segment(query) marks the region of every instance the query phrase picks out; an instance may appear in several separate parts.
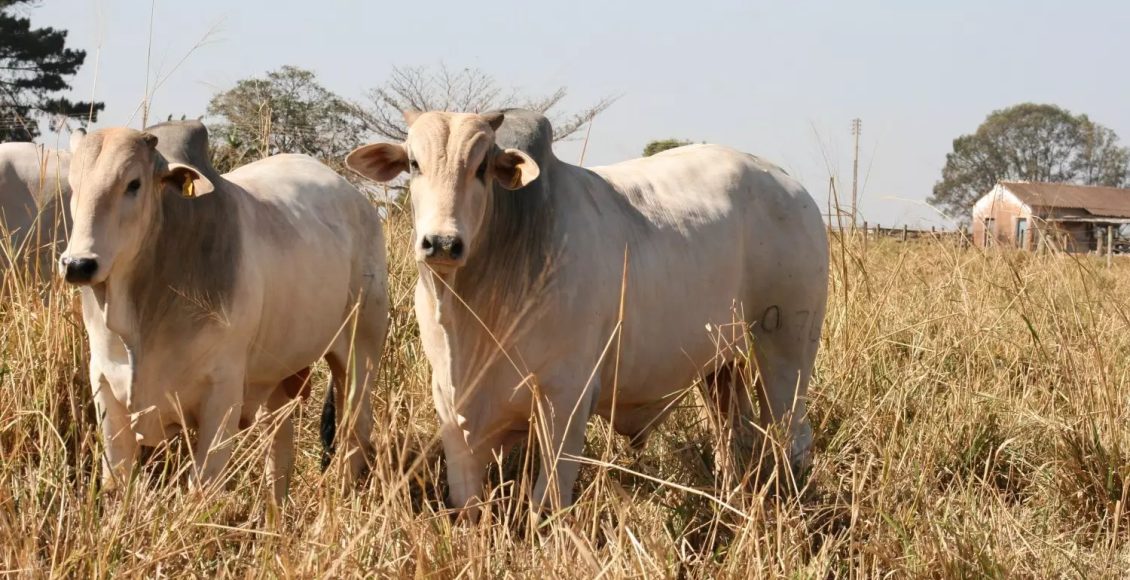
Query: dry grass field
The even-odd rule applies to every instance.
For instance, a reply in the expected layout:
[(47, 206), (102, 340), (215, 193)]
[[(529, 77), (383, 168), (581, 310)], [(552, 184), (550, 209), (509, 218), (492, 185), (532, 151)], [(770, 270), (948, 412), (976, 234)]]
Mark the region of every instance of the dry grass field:
[(181, 483), (186, 463), (173, 449), (159, 452), (127, 489), (114, 495), (99, 493), (96, 466), (100, 452), (86, 375), (85, 339), (69, 288), (6, 273), (0, 297), (0, 575), (80, 577), (471, 577), (595, 578), (1056, 577), (1114, 578), (1130, 576), (1130, 285), (1130, 263), (1118, 258), (1110, 271), (1096, 258), (985, 252), (944, 242), (832, 241), (831, 301), (810, 399), (817, 446), (812, 471), (792, 491), (784, 480), (743, 487), (694, 389), (640, 453), (632, 450), (599, 420), (592, 422), (575, 507), (535, 522), (521, 498), (523, 454), (508, 458), (489, 478), (497, 484), (490, 514), (475, 525), (454, 521), (442, 505), (443, 473), (426, 367), (410, 309), (415, 270), (407, 251), (410, 220), (394, 210), (389, 221), (393, 323), (379, 381), (371, 387), (376, 398), (378, 464), (362, 490), (341, 491), (342, 464), (320, 473), (317, 426), (324, 383), (321, 373), (312, 400), (289, 409), (298, 416), (298, 465), (288, 505), (272, 508), (262, 469), (268, 423), (241, 434), (227, 487), (196, 492)]

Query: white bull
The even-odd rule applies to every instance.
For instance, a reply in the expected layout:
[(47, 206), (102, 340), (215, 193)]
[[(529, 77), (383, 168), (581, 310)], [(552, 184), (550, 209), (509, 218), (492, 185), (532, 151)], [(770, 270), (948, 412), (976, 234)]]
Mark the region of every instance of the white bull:
[[(783, 426), (795, 469), (807, 464), (812, 437), (806, 414), (806, 392), (818, 347), (827, 294), (828, 253), (825, 228), (816, 205), (804, 188), (778, 168), (751, 155), (714, 145), (687, 146), (652, 157), (589, 170), (564, 163), (552, 156), (550, 123), (535, 113), (513, 110), (500, 114), (405, 113), (410, 127), (404, 144), (371, 144), (350, 153), (347, 166), (379, 182), (409, 171), (419, 271), (415, 308), (432, 376), (453, 505), (466, 506), (478, 499), (492, 452), (527, 434), (536, 409), (543, 461), (534, 492), (535, 502), (570, 504), (578, 463), (567, 458), (582, 454), (586, 422), (592, 413), (611, 419), (615, 429), (638, 442), (698, 376), (717, 386), (738, 414), (730, 424), (738, 428), (760, 418), (762, 426)], [(734, 319), (747, 321), (761, 382), (758, 414), (744, 385), (733, 385), (733, 361), (747, 348), (745, 326), (733, 324)], [(615, 335), (622, 307), (622, 335)]]
[[(67, 178), (71, 152), (63, 149), (52, 149), (31, 143), (2, 143), (0, 149), (0, 232), (7, 232), (11, 247), (25, 256), (32, 256), (43, 250), (55, 250), (51, 245), (58, 242), (61, 249), (69, 221), (68, 204), (71, 190)], [(85, 133), (80, 128), (72, 136), (72, 142), (77, 143)], [(44, 263), (50, 272), (53, 256)], [(0, 256), (0, 265), (6, 261)]]
[[(201, 483), (216, 479), (231, 455), (231, 437), (262, 413), (277, 411), (292, 398), (307, 366), (324, 356), (331, 368), (338, 407), (348, 420), (346, 449), (354, 478), (372, 455), (369, 379), (375, 376), (387, 329), (386, 270), (382, 227), (376, 210), (363, 195), (329, 168), (305, 155), (278, 155), (218, 176), (207, 161), (207, 132), (199, 122), (163, 124), (143, 132), (122, 128), (94, 131), (78, 145), (70, 169), (74, 228), (60, 264), (67, 281), (82, 287), (83, 313), (91, 348), (90, 376), (106, 446), (103, 477), (109, 487), (129, 475), (141, 445), (155, 445), (184, 428), (196, 429), (194, 480)], [(268, 472), (279, 500), (285, 496), (293, 461), (293, 426), (288, 414), (275, 432)]]

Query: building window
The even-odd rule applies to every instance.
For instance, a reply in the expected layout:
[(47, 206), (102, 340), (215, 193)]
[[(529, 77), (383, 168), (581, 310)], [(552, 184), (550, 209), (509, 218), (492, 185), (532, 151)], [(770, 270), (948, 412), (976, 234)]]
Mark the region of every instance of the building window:
[(1028, 220), (1025, 218), (1018, 218), (1016, 225), (1016, 244), (1018, 248), (1027, 249), (1028, 225)]

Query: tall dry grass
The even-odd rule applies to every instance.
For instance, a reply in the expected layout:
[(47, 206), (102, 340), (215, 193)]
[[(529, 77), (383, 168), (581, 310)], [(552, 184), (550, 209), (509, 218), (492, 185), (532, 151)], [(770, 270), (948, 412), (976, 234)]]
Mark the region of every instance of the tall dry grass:
[[(0, 568), (16, 576), (115, 577), (193, 576), (640, 577), (1123, 577), (1130, 571), (1130, 389), (1130, 261), (1106, 270), (1093, 258), (960, 249), (949, 242), (833, 241), (832, 296), (809, 407), (817, 436), (814, 466), (799, 494), (728, 487), (735, 478), (695, 390), (640, 452), (633, 451), (598, 421), (592, 423), (574, 508), (534, 521), (523, 503), (505, 499), (524, 485), (521, 456), (493, 469), (492, 511), (477, 524), (454, 523), (438, 499), (444, 494), (442, 458), (435, 443), (427, 370), (410, 310), (415, 272), (408, 253), (408, 220), (394, 209), (388, 222), (393, 323), (382, 372), (375, 385), (378, 464), (362, 491), (340, 491), (341, 465), (320, 473), (316, 401), (295, 407), (299, 458), (288, 505), (271, 508), (269, 486), (262, 480), (267, 424), (240, 435), (228, 488), (194, 492), (179, 483), (187, 462), (177, 453), (159, 451), (129, 488), (114, 496), (99, 493), (96, 470), (100, 447), (92, 419), (83, 332), (67, 287), (7, 273), (0, 311)], [(314, 397), (322, 397), (323, 370)]]

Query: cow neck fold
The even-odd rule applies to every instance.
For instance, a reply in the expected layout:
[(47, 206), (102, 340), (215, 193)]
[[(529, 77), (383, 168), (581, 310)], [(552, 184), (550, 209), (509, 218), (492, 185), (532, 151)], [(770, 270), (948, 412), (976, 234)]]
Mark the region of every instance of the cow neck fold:
[(523, 317), (555, 279), (555, 266), (560, 249), (556, 243), (555, 204), (549, 185), (553, 171), (544, 169), (538, 180), (521, 190), (512, 191), (494, 186), (477, 246), (453, 280), (453, 290), (486, 321), (490, 320), (496, 331), (512, 322), (511, 317)]
[(239, 188), (210, 171), (206, 171), (216, 188), (212, 193), (187, 200), (169, 189), (163, 190), (133, 268), (125, 281), (142, 350), (155, 336), (180, 337), (193, 334), (206, 325), (226, 323), (232, 304), (241, 254), (238, 202), (234, 197), (242, 193)]
[(545, 296), (555, 279), (554, 258), (559, 249), (555, 243), (554, 206), (547, 184), (552, 172), (544, 169), (538, 181), (546, 180), (541, 187), (530, 187), (515, 191), (495, 187), (482, 224), (476, 247), (458, 271), (441, 279), (423, 268), (420, 281), (435, 300), (435, 320), (443, 329), (448, 361), (443, 373), (457, 394), (474, 388), (497, 363), (514, 368), (515, 385), (528, 374), (514, 348), (524, 333), (536, 326), (539, 312), (547, 303)]
[(552, 195), (554, 179), (565, 166), (553, 156), (551, 147), (553, 131), (549, 121), (539, 114), (518, 110), (506, 110), (503, 125), (496, 132), (496, 145), (500, 148), (515, 148), (525, 152), (539, 164), (540, 176), (524, 188), (510, 191), (493, 184), (485, 215), (466, 263), (447, 282), (451, 289), (446, 295), (438, 283), (428, 286), (439, 309), (437, 321), (444, 329), (448, 347), (450, 379), (458, 392), (474, 389), (487, 372), (497, 364), (515, 368), (516, 384), (524, 379), (527, 372), (515, 347), (524, 333), (536, 327), (551, 298), (562, 256), (563, 243), (559, 236), (557, 199)]

